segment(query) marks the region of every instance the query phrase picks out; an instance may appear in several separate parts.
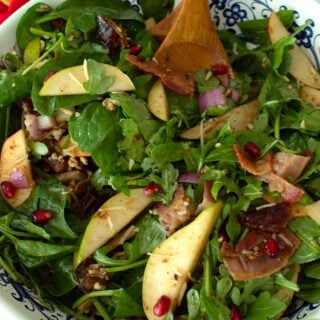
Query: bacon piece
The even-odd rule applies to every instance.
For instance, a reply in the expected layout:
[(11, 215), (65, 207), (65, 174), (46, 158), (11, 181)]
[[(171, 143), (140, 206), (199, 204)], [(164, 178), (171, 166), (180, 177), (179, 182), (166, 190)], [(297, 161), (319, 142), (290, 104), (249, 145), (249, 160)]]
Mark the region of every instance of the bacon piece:
[(290, 207), (285, 204), (278, 204), (269, 206), (256, 210), (258, 209), (248, 212), (243, 212), (238, 215), (238, 220), (240, 224), (244, 226), (253, 230), (259, 230), (271, 232), (277, 232), (286, 225), (290, 217)]
[[(298, 247), (300, 243), (299, 239), (290, 231), (286, 228), (281, 228), (278, 233), (265, 232), (259, 231), (259, 233), (254, 231), (249, 232), (246, 237), (237, 244), (234, 248), (230, 247), (228, 243), (224, 242), (221, 248), (221, 256), (226, 267), (233, 278), (235, 280), (241, 281), (264, 277), (269, 275), (282, 269), (288, 264), (288, 260)], [(265, 251), (265, 246), (268, 239), (276, 240), (278, 245), (279, 251), (275, 257), (270, 257)]]
[(192, 95), (195, 87), (195, 81), (190, 75), (168, 69), (162, 66), (155, 61), (149, 61), (141, 60), (141, 57), (136, 56), (128, 54), (126, 58), (127, 61), (145, 72), (150, 73), (160, 78), (163, 85), (175, 92), (181, 95)]
[(178, 186), (172, 201), (169, 205), (165, 205), (160, 202), (155, 210), (155, 214), (159, 216), (159, 220), (161, 225), (166, 231), (168, 235), (172, 234), (175, 230), (184, 225), (191, 220), (192, 216), (195, 211), (195, 205), (191, 200), (185, 193), (182, 184), (178, 184)]
[(291, 179), (289, 178), (296, 180), (301, 174), (307, 165), (310, 160), (310, 157), (292, 154), (287, 153), (283, 152), (279, 152), (274, 155), (273, 160), (273, 172), (279, 176), (285, 179)]
[(258, 177), (257, 178), (262, 181), (268, 183), (269, 191), (271, 192), (276, 191), (280, 193), (281, 193), (281, 197), (283, 202), (291, 204), (298, 202), (303, 195), (304, 194), (304, 190), (295, 186), (287, 181), (281, 177), (271, 172), (266, 174), (265, 174)]
[(246, 156), (245, 152), (237, 145), (233, 145), (233, 148), (240, 163), (241, 167), (248, 171), (250, 173), (257, 176), (263, 175), (268, 173), (272, 171), (272, 154), (270, 153), (266, 154), (263, 158), (257, 160), (253, 160)]

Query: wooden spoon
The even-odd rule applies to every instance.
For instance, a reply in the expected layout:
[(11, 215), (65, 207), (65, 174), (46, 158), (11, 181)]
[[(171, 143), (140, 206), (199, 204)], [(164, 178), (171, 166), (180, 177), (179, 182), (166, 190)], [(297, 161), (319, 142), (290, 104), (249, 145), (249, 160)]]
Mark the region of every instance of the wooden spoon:
[(228, 60), (228, 56), (223, 47), (215, 28), (211, 15), (208, 3), (208, 0), (183, 0), (181, 7), (175, 10), (179, 13), (173, 16), (174, 23), (168, 34), (155, 54), (154, 59), (159, 64), (171, 69), (187, 73), (197, 71), (202, 68), (210, 69), (213, 65), (223, 65), (228, 67), (228, 72), (229, 76), (233, 75), (232, 69)]

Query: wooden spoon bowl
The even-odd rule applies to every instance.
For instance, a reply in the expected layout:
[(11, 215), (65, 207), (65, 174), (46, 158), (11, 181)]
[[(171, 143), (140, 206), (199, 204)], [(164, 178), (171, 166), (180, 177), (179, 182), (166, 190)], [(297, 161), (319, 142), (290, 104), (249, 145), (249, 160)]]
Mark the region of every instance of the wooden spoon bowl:
[(202, 68), (210, 69), (213, 65), (224, 65), (228, 67), (228, 73), (231, 77), (233, 73), (227, 55), (216, 31), (211, 15), (207, 0), (183, 0), (181, 6), (178, 6), (173, 14), (173, 18), (169, 16), (167, 19), (169, 19), (171, 28), (164, 40), (155, 54), (154, 59), (156, 62), (171, 69), (187, 73), (197, 71)]

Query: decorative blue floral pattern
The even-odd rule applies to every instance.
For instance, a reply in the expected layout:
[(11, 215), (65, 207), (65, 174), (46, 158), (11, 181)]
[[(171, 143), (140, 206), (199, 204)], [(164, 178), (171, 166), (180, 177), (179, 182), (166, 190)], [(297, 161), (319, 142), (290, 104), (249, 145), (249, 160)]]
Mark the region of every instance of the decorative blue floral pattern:
[[(239, 30), (235, 24), (245, 20), (264, 18), (270, 15), (270, 12), (290, 8), (290, 0), (282, 0), (280, 1), (274, 0), (210, 0), (209, 3), (217, 27), (221, 29), (226, 29), (239, 34)], [(71, 320), (71, 317), (67, 316), (58, 310), (52, 303), (47, 302), (44, 306), (31, 290), (12, 281), (1, 268), (0, 270), (0, 286), (4, 287), (9, 293), (15, 303), (19, 303), (23, 305), (25, 310), (25, 317), (29, 319), (38, 320)], [(319, 59), (320, 53), (320, 35), (314, 32), (315, 27), (319, 28), (314, 21), (311, 21), (311, 25), (307, 27), (297, 35), (297, 43), (306, 49), (309, 55), (319, 69), (320, 63)], [(320, 319), (320, 303), (310, 304), (300, 301), (296, 301), (296, 308), (286, 316), (282, 320), (298, 320), (311, 318), (316, 319)], [(299, 12), (295, 11), (294, 13), (299, 25), (303, 25), (307, 20), (302, 20)], [(132, 3), (138, 11), (140, 0), (125, 0)]]
[(226, 17), (226, 22), (228, 26), (234, 26), (234, 25), (243, 21), (247, 18), (247, 14), (246, 10), (241, 9), (241, 8), (240, 4), (236, 4), (238, 3), (234, 4), (233, 4), (230, 9), (225, 9), (223, 12), (223, 16)]
[(32, 290), (15, 282), (7, 276), (5, 272), (0, 268), (0, 285), (9, 289), (10, 289), (10, 295), (15, 301), (23, 304), (26, 311), (26, 318), (30, 312), (30, 320), (32, 315), (33, 316), (37, 313), (41, 318), (41, 320), (70, 320), (73, 318), (66, 315), (58, 310), (52, 303), (48, 302), (47, 301), (45, 305), (37, 298)]

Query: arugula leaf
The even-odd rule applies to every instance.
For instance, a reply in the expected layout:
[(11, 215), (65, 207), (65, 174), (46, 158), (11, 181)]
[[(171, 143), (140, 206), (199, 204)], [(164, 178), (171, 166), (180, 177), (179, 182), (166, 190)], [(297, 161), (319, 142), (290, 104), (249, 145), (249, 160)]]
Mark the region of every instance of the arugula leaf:
[(137, 300), (126, 291), (128, 290), (121, 289), (121, 291), (117, 294), (116, 299), (116, 307), (114, 312), (113, 317), (121, 318), (126, 317), (142, 317), (145, 315), (142, 306), (141, 301), (135, 301)]
[(92, 102), (85, 107), (82, 112), (74, 114), (71, 118), (68, 125), (71, 138), (77, 144), (81, 150), (91, 153), (93, 158), (104, 174), (108, 175), (117, 172), (117, 167), (116, 165), (119, 158), (117, 143), (122, 138), (120, 125), (118, 125), (120, 117), (119, 110), (115, 111), (109, 111), (97, 102)]
[(145, 101), (138, 99), (127, 93), (111, 93), (111, 98), (118, 102), (121, 106), (126, 116), (134, 120), (138, 126), (140, 132), (145, 140), (149, 141), (152, 135), (158, 131), (161, 125), (161, 122), (155, 119), (149, 111)]
[(104, 65), (92, 59), (88, 59), (87, 61), (86, 59), (86, 64), (88, 72), (89, 79), (88, 81), (83, 83), (83, 87), (92, 95), (100, 95), (106, 93), (108, 88), (112, 85), (114, 81), (114, 77), (109, 76), (105, 76), (104, 67)]
[(161, 171), (161, 178), (153, 175), (151, 179), (160, 186), (164, 193), (154, 194), (153, 197), (154, 200), (163, 202), (164, 204), (168, 204), (172, 201), (174, 193), (175, 193), (177, 185), (177, 180), (179, 173), (179, 172), (171, 163), (167, 163), (163, 168)]
[(205, 310), (208, 316), (208, 319), (211, 320), (219, 319), (220, 320), (229, 320), (230, 318), (230, 311), (218, 298), (214, 297), (201, 296), (201, 300), (202, 306)]
[(301, 264), (319, 259), (320, 255), (320, 245), (319, 241), (320, 237), (320, 226), (314, 221), (309, 217), (303, 217), (297, 218), (289, 222), (288, 226), (293, 232), (301, 241), (301, 243), (299, 247), (291, 258), (290, 261), (293, 263)]
[(266, 292), (261, 292), (257, 298), (256, 301), (251, 304), (248, 305), (248, 309), (247, 318), (245, 319), (252, 320), (268, 320), (273, 319), (281, 312), (286, 308), (286, 304), (285, 303), (274, 296), (272, 296), (269, 292), (265, 291)]
[(47, 224), (43, 226), (44, 230), (48, 233), (53, 237), (70, 238), (77, 238), (76, 234), (71, 230), (66, 221), (64, 215), (67, 197), (66, 195), (65, 188), (61, 183), (54, 178), (50, 179), (42, 182), (37, 186), (33, 189), (31, 196), (21, 205), (16, 209), (19, 213), (28, 217), (31, 219), (32, 214), (35, 210), (42, 209), (47, 209), (53, 211), (53, 217)]

